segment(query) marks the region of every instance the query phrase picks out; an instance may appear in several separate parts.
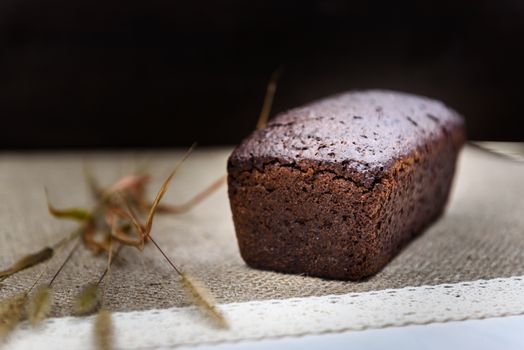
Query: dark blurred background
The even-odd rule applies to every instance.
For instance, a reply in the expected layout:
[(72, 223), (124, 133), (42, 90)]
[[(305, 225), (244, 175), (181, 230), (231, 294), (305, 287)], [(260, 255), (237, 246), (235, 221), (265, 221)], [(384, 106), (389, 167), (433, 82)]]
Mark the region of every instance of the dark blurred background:
[(425, 1), (262, 1), (88, 0), (2, 0), (0, 4), (0, 149), (158, 147), (186, 146), (197, 140), (203, 145), (236, 144), (254, 128), (269, 76), (280, 64), (286, 67), (278, 88), (273, 111), (278, 112), (324, 96), (350, 89), (383, 88), (400, 90), (441, 99), (467, 117), (468, 136), (474, 140), (503, 140), (524, 141), (523, 111), (524, 55), (524, 0), (431, 2)]

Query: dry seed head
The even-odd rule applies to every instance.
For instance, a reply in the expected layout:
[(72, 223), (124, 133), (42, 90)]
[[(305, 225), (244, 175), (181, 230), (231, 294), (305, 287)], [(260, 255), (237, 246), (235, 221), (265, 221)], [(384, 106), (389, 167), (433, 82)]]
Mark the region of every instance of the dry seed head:
[(99, 306), (99, 297), (98, 286), (94, 284), (87, 284), (82, 290), (75, 300), (74, 310), (77, 315), (85, 315), (90, 314), (96, 311)]
[(29, 302), (27, 312), (28, 318), (31, 324), (34, 326), (38, 325), (42, 320), (46, 318), (51, 310), (52, 306), (52, 292), (51, 288), (46, 285), (43, 285), (38, 288), (33, 295)]
[(20, 259), (7, 269), (0, 272), (0, 281), (18, 272), (23, 270), (34, 266), (44, 262), (51, 258), (54, 254), (54, 250), (49, 247), (45, 247), (39, 251), (25, 256)]
[(94, 336), (96, 344), (97, 349), (102, 350), (109, 350), (113, 348), (113, 328), (111, 314), (108, 310), (102, 309), (98, 312), (95, 320), (94, 329)]
[(210, 293), (199, 281), (195, 279), (187, 273), (181, 273), (181, 281), (183, 286), (185, 290), (192, 299), (195, 304), (200, 307), (201, 310), (205, 312), (205, 314), (215, 321), (217, 325), (221, 328), (228, 328), (228, 324), (220, 310), (216, 307), (216, 303), (213, 297)]
[(27, 302), (28, 297), (26, 293), (21, 293), (9, 298), (5, 299), (0, 302), (0, 344), (5, 341), (11, 332), (16, 326), (22, 318), (25, 306)]

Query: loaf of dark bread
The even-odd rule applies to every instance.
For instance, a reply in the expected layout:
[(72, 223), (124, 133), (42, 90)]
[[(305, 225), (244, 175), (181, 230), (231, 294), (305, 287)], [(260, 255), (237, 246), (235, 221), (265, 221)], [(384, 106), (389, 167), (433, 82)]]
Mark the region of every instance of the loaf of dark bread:
[(365, 91), (345, 93), (292, 110), (275, 117), (265, 128), (255, 131), (234, 150), (228, 161), (228, 180), (230, 204), (241, 254), (248, 265), (257, 268), (337, 279), (360, 279), (377, 273), (412, 239), (419, 234), (442, 213), (449, 194), (458, 153), (465, 140), (463, 120), (458, 114), (441, 103), (427, 98), (389, 91)]

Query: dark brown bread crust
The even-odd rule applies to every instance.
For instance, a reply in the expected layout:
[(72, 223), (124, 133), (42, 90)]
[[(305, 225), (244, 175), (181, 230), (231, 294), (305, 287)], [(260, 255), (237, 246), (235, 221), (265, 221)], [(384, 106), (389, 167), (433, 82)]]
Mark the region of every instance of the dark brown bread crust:
[(457, 155), (464, 141), (463, 121), (460, 116), (437, 101), (405, 94), (385, 91), (367, 91), (342, 94), (278, 115), (266, 128), (256, 131), (234, 150), (228, 161), (228, 178), (230, 202), (241, 254), (245, 261), (252, 267), (338, 279), (360, 279), (376, 273), (407, 243), (440, 215), (446, 203), (454, 172)]

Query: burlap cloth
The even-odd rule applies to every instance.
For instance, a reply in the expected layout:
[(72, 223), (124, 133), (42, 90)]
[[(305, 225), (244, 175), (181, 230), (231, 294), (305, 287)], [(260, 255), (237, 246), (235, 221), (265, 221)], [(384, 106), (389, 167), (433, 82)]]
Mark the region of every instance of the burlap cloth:
[[(466, 148), (462, 153), (451, 199), (445, 215), (399, 255), (381, 272), (368, 280), (359, 282), (344, 282), (255, 270), (246, 266), (239, 255), (225, 187), (187, 214), (158, 217), (153, 232), (157, 241), (179, 266), (205, 282), (220, 303), (347, 293), (475, 280), (524, 275), (524, 164), (500, 158), (473, 148)], [(108, 153), (4, 154), (0, 156), (0, 268), (7, 266), (19, 257), (55, 241), (75, 227), (75, 223), (59, 221), (48, 215), (45, 202), (44, 185), (49, 189), (50, 197), (56, 206), (90, 205), (88, 192), (83, 180), (83, 162), (90, 163), (104, 184), (109, 184), (119, 176), (133, 171), (137, 164), (147, 163), (154, 180), (150, 189), (154, 192), (180, 156), (182, 152), (138, 152), (134, 153)], [(105, 306), (114, 311), (142, 310), (187, 305), (188, 301), (178, 283), (175, 274), (151, 245), (142, 253), (132, 248), (125, 248), (114, 266), (104, 300)], [(203, 149), (196, 152), (178, 173), (166, 198), (170, 203), (180, 203), (226, 172), (225, 163), (231, 149)], [(55, 283), (55, 316), (69, 314), (72, 298), (84, 284), (97, 280), (106, 265), (106, 258), (93, 256), (91, 252), (80, 249)], [(2, 297), (28, 287), (42, 268), (37, 267), (4, 281), (0, 291)], [(67, 253), (68, 248), (52, 261), (43, 281), (47, 281)]]

